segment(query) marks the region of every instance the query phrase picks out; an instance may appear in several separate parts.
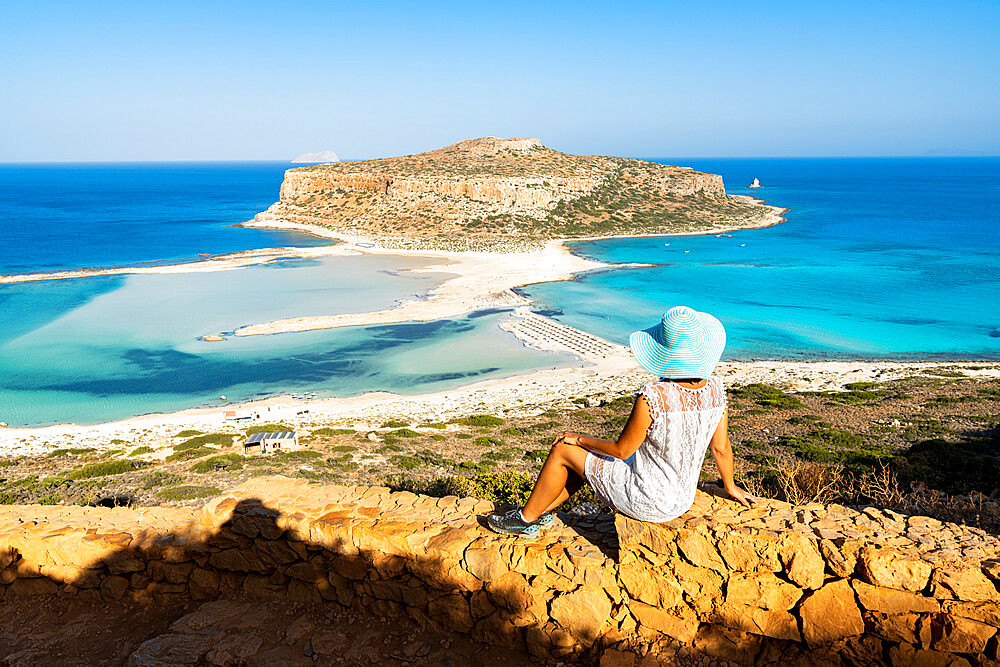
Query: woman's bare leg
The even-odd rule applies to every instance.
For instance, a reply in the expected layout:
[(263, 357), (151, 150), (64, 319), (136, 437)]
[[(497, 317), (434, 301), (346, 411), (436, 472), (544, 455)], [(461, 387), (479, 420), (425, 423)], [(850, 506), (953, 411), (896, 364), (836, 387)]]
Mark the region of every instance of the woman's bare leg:
[(564, 501), (581, 486), (584, 478), (584, 472), (587, 450), (576, 445), (570, 445), (560, 441), (553, 446), (539, 475), (532, 493), (522, 511), (523, 518), (530, 522), (537, 520), (539, 516), (557, 506)]
[(583, 480), (575, 473), (568, 475), (566, 487), (552, 503), (546, 508), (545, 512), (549, 512), (553, 511), (574, 494), (583, 484)]

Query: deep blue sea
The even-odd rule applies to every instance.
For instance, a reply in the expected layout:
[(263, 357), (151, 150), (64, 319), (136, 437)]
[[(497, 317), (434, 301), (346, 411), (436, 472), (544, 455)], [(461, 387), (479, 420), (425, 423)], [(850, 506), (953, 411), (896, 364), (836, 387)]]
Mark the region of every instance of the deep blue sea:
[(28, 273), (98, 266), (130, 265), (146, 262), (192, 260), (200, 254), (215, 255), (258, 248), (321, 245), (330, 241), (302, 234), (272, 230), (245, 229), (231, 226), (250, 219), (275, 201), (288, 163), (249, 162), (245, 163), (216, 163), (0, 164), (0, 225), (4, 247), (0, 249), (0, 274)]
[[(668, 159), (659, 160), (724, 175), (729, 193), (753, 194), (791, 210), (782, 226), (722, 235), (612, 240), (574, 244), (576, 252), (610, 262), (644, 262), (654, 267), (603, 269), (572, 281), (532, 285), (523, 291), (559, 320), (623, 343), (631, 331), (652, 325), (670, 305), (686, 304), (718, 315), (729, 332), (726, 358), (1000, 359), (1000, 159)], [(15, 425), (98, 422), (140, 414), (238, 400), (292, 391), (339, 397), (377, 390), (418, 393), (542, 367), (574, 365), (568, 357), (527, 349), (495, 326), (504, 313), (479, 313), (458, 320), (228, 339), (220, 344), (200, 341), (200, 335), (290, 316), (375, 310), (430, 289), (446, 277), (439, 273), (410, 273), (431, 260), (371, 256), (284, 261), (227, 272), (110, 276), (0, 286), (0, 420)], [(85, 267), (180, 261), (255, 248), (329, 243), (307, 235), (233, 227), (275, 202), (286, 163), (197, 164), (0, 165), (0, 273), (25, 273)], [(754, 191), (744, 188), (755, 176), (766, 187)]]
[[(588, 274), (569, 282), (534, 285), (523, 290), (561, 321), (623, 343), (632, 330), (652, 326), (667, 307), (682, 304), (717, 315), (728, 329), (727, 359), (765, 358), (1000, 359), (1000, 158), (948, 159), (668, 159), (658, 160), (723, 175), (729, 193), (753, 195), (789, 209), (786, 223), (769, 228), (716, 235), (609, 240), (575, 244), (576, 252), (602, 261), (655, 263), (655, 268), (619, 269)], [(754, 190), (745, 188), (756, 176), (764, 187)]]

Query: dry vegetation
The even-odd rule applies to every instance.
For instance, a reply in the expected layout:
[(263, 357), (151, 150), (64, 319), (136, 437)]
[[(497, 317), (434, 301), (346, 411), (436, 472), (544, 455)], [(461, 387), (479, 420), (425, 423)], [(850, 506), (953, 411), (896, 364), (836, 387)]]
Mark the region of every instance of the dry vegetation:
[[(47, 456), (0, 460), (0, 503), (153, 504), (197, 504), (217, 493), (256, 475), (283, 474), (324, 482), (380, 484), (438, 495), (473, 495), (508, 502), (522, 502), (556, 432), (566, 429), (615, 438), (628, 415), (632, 396), (624, 396), (600, 406), (506, 418), (476, 414), (443, 423), (426, 423), (417, 418), (398, 420), (359, 430), (338, 425), (316, 427), (302, 437), (305, 449), (271, 456), (244, 455), (239, 445), (246, 431), (205, 434), (182, 430), (167, 451), (132, 445), (110, 450), (56, 449)], [(730, 392), (731, 433), (740, 480), (756, 493), (800, 504), (816, 501), (875, 506), (956, 521), (995, 531), (1000, 530), (1000, 463), (997, 430), (1000, 419), (1000, 383), (950, 376), (947, 370), (943, 376), (923, 375), (876, 385), (852, 385), (842, 392), (785, 393), (766, 385), (739, 386)], [(712, 482), (718, 475), (709, 456), (701, 478)], [(569, 504), (593, 500), (585, 491)]]

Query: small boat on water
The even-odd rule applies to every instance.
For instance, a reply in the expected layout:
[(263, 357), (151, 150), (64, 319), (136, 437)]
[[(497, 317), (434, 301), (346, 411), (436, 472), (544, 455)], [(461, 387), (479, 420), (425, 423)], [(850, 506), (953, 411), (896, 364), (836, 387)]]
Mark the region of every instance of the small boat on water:
[(759, 178), (754, 178), (752, 183), (748, 186), (746, 187), (751, 188), (758, 188), (762, 187), (758, 179)]

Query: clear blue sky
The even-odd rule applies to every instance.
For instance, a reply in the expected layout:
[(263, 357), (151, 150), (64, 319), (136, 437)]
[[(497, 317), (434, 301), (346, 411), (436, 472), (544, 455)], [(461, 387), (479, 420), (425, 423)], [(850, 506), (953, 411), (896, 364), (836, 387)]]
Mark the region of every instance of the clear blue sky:
[(276, 2), (0, 2), (0, 161), (288, 159), (302, 152), (330, 149), (348, 159), (412, 153), (483, 135), (540, 137), (547, 146), (574, 153), (667, 156), (1000, 155), (1000, 4), (997, 0), (930, 2), (506, 2), (502, 3)]

